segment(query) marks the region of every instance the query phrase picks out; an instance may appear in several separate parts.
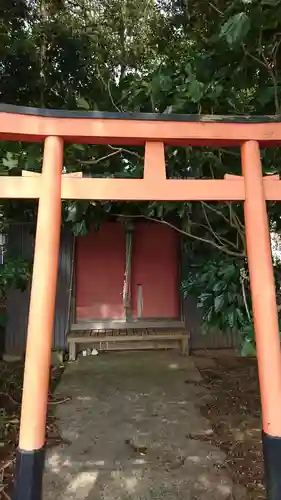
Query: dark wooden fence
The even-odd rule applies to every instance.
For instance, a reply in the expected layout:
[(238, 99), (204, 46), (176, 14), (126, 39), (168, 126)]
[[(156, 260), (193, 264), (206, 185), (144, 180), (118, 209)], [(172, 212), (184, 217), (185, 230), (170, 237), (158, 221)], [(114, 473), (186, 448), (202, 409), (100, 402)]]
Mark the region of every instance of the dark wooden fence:
[[(73, 269), (74, 247), (74, 237), (69, 233), (62, 230), (59, 263), (55, 318), (53, 336), (53, 347), (64, 349), (66, 346), (66, 336), (69, 325), (71, 302), (70, 304), (71, 290), (71, 278)], [(8, 292), (7, 307), (8, 320), (5, 337), (5, 352), (12, 354), (23, 354), (25, 350), (27, 327), (30, 293), (30, 286), (23, 292), (12, 289)], [(8, 237), (7, 254), (21, 256), (32, 261), (34, 250), (34, 228), (28, 224), (11, 224)]]

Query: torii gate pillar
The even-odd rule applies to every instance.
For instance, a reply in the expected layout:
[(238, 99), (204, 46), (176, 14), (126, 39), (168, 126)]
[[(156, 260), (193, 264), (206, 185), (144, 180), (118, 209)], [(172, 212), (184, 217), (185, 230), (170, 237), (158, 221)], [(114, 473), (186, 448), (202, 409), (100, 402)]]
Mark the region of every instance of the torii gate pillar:
[(16, 465), (14, 500), (40, 500), (42, 496), (42, 477), (44, 465), (45, 449), (46, 415), (47, 411), (50, 368), (57, 279), (61, 221), (61, 179), (63, 159), (63, 140), (58, 137), (47, 137), (45, 141), (42, 174), (42, 188), (39, 200), (32, 286), (29, 315), (22, 404), (19, 443)]
[(279, 329), (270, 239), (259, 146), (257, 141), (248, 141), (241, 146), (242, 168), (245, 187), (245, 197), (244, 208), (248, 265), (249, 269), (257, 355), (261, 399), (263, 428), (262, 435), (264, 453), (265, 477), (268, 500), (281, 500), (281, 354)]

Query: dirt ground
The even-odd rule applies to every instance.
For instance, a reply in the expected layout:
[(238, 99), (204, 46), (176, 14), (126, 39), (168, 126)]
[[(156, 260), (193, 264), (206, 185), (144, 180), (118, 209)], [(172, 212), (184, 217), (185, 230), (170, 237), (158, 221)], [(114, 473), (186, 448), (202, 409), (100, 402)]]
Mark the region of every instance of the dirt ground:
[[(22, 394), (23, 376), (24, 365), (21, 362), (11, 363), (0, 362), (0, 500), (10, 500), (12, 497), (15, 463), (15, 455), (18, 442), (20, 415), (20, 403)], [(50, 378), (50, 387), (47, 423), (47, 447), (52, 447), (63, 443), (63, 442), (56, 424), (56, 419), (54, 415), (54, 409), (61, 400), (54, 398), (52, 394), (60, 380), (64, 367), (62, 366), (52, 370)]]
[[(83, 363), (69, 365), (58, 388), (55, 402), (51, 393), (48, 417), (48, 445), (53, 448), (49, 451), (44, 500), (55, 499), (95, 500), (136, 499), (146, 500), (178, 498), (184, 499), (266, 499), (262, 481), (263, 471), (260, 436), (260, 413), (256, 361), (226, 356), (196, 356), (192, 358), (200, 374), (182, 363), (182, 358), (174, 358), (170, 352), (167, 359), (159, 353), (144, 354), (145, 362), (140, 352), (136, 357), (131, 353), (118, 356), (113, 354), (83, 359)], [(22, 376), (23, 366), (1, 363), (0, 368), (0, 489), (0, 498), (11, 499), (15, 450), (18, 434)], [(62, 370), (57, 370), (52, 375), (52, 391), (60, 378)], [(69, 396), (73, 399), (65, 404), (54, 404)], [(119, 363), (123, 355), (128, 361)], [(197, 482), (191, 481), (191, 476), (198, 478)], [(79, 384), (76, 374), (79, 365)], [(73, 456), (73, 444), (76, 451)]]
[(222, 356), (214, 358), (202, 356), (193, 358), (202, 378), (200, 385), (205, 387), (210, 392), (211, 400), (206, 404), (200, 404), (201, 412), (211, 423), (214, 434), (208, 440), (226, 453), (224, 465), (229, 471), (235, 483), (243, 485), (247, 488), (247, 500), (265, 500), (266, 496), (263, 481), (263, 464), (261, 440), (261, 417), (257, 366), (256, 359)]

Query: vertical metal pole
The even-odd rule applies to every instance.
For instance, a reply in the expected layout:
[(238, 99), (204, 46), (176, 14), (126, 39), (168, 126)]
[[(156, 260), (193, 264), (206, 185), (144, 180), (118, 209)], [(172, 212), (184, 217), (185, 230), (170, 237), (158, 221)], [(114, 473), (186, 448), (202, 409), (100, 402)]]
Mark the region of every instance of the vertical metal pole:
[(242, 168), (245, 186), (245, 202), (244, 206), (246, 238), (255, 332), (261, 398), (263, 430), (262, 434), (264, 455), (265, 473), (268, 500), (281, 500), (281, 354), (277, 308), (276, 303), (275, 288), (266, 204), (263, 185), (263, 178), (259, 146), (256, 141), (248, 141), (241, 147), (242, 159)]
[(42, 174), (41, 194), (39, 199), (33, 273), (27, 339), (20, 428), (19, 447), (17, 452), (14, 500), (42, 500), (42, 479), (44, 464), (45, 432), (49, 382), (50, 366), (57, 279), (61, 221), (61, 180), (63, 161), (63, 140), (58, 137), (47, 137), (45, 141)]

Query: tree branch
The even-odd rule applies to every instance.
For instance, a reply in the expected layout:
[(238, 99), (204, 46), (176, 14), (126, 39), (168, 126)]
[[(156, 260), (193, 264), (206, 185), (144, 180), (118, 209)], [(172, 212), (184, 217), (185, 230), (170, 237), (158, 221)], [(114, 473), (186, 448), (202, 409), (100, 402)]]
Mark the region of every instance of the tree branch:
[(240, 157), (240, 153), (229, 150), (229, 149), (220, 148), (218, 149), (224, 153), (237, 157), (241, 158)]
[(245, 308), (247, 315), (249, 321), (251, 321), (251, 317), (247, 301), (246, 294), (244, 279), (241, 280), (242, 292), (243, 300)]
[[(261, 54), (271, 78), (273, 85), (274, 92), (274, 96), (275, 108), (276, 114), (280, 114), (280, 108), (278, 92), (278, 85), (277, 78), (274, 72), (274, 71), (267, 60), (264, 54), (264, 51), (261, 47)], [(276, 59), (273, 55), (273, 67), (275, 67), (276, 63)]]
[(142, 160), (144, 160), (144, 157), (137, 153), (138, 152), (133, 151), (123, 148), (118, 148), (111, 145), (108, 145), (108, 147), (114, 150), (119, 150), (121, 152), (125, 152), (127, 153), (135, 156)]
[(202, 207), (203, 206), (206, 206), (207, 208), (215, 213), (222, 218), (229, 224), (230, 224), (230, 220), (219, 210), (217, 209), (205, 202), (201, 202)]
[(223, 16), (223, 12), (218, 9), (213, 3), (209, 2), (210, 7), (214, 10), (221, 16)]
[(223, 245), (226, 243), (238, 250), (237, 246), (233, 243), (229, 241), (224, 238), (225, 241), (223, 242), (222, 238), (218, 235), (217, 234), (213, 229), (210, 222), (203, 204), (202, 203), (202, 208), (207, 225), (207, 228), (218, 242), (222, 245)]
[(205, 243), (214, 247), (230, 256), (234, 256), (242, 258), (245, 257), (245, 253), (239, 252), (235, 252), (226, 248), (225, 246), (222, 246), (211, 240), (204, 238), (198, 236), (187, 232), (179, 228), (173, 224), (163, 219), (156, 219), (158, 218), (142, 215), (119, 214), (111, 214), (117, 217), (132, 218), (141, 218), (166, 225), (170, 227), (178, 232), (195, 240)]
[(102, 157), (94, 160), (80, 160), (80, 162), (81, 164), (90, 165), (96, 164), (100, 162), (118, 154), (122, 151), (122, 148), (119, 149), (113, 152), (108, 154), (108, 155)]
[(108, 80), (107, 87), (109, 96), (112, 104), (118, 112), (122, 112), (122, 111), (117, 105), (114, 101), (111, 91), (110, 86), (110, 80)]
[(264, 53), (264, 50), (262, 44), (262, 30), (260, 30), (258, 50), (262, 57), (262, 60), (252, 54), (248, 52), (248, 51), (243, 43), (242, 46), (245, 55), (251, 58), (259, 64), (263, 66), (268, 72), (272, 81), (274, 92), (274, 98), (276, 115), (280, 113), (280, 107), (278, 91), (278, 85), (277, 76), (274, 71), (276, 68), (277, 61), (276, 60), (277, 52), (281, 41), (275, 43), (272, 53), (273, 61), (273, 69), (271, 66)]
[(230, 225), (237, 230), (237, 234), (240, 236), (243, 248), (245, 249), (246, 247), (245, 235), (245, 231), (244, 227), (239, 218), (235, 213), (234, 211), (233, 213), (233, 217), (232, 221), (235, 223)]
[(107, 85), (98, 67), (97, 65), (97, 71), (99, 75), (99, 77), (104, 86), (104, 87), (107, 91), (111, 102), (115, 109), (119, 112), (124, 111), (117, 106), (113, 99), (113, 98), (110, 87), (110, 80), (108, 80)]
[(243, 244), (243, 248), (245, 248), (244, 226), (241, 222), (239, 218), (236, 214), (230, 201), (229, 203), (228, 203), (230, 216), (228, 218), (219, 210), (213, 207), (205, 202), (201, 202), (203, 209), (203, 206), (205, 206), (212, 211), (222, 218), (228, 224), (235, 229), (236, 229), (241, 238)]
[[(235, 250), (239, 250), (239, 246), (227, 239), (221, 236), (219, 237), (217, 236), (220, 240), (221, 245), (227, 245), (232, 246)], [(210, 232), (210, 228), (207, 226), (203, 224), (192, 223), (190, 224), (199, 227), (201, 227), (206, 230), (209, 230)]]
[(125, 152), (132, 155), (137, 157), (142, 160), (144, 159), (142, 156), (137, 153), (133, 151), (128, 150), (123, 148), (114, 147), (110, 145), (108, 145), (109, 148), (114, 150), (113, 152), (100, 158), (89, 160), (80, 160), (78, 161), (82, 164), (89, 165), (93, 165), (105, 160), (109, 158), (118, 154), (120, 154), (123, 152)]
[(244, 44), (242, 44), (242, 47), (245, 55), (251, 58), (259, 64), (266, 68), (267, 70), (268, 68), (267, 63), (266, 65), (263, 61), (252, 54), (248, 52)]

